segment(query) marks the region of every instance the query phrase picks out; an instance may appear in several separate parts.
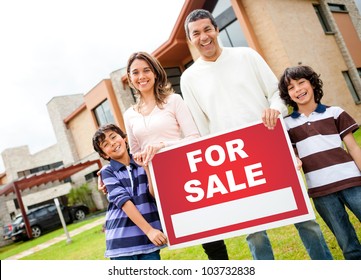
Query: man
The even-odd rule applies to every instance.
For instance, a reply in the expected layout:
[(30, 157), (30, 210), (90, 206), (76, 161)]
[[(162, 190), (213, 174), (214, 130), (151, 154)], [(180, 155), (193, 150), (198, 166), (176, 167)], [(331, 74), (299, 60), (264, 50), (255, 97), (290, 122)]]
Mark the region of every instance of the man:
[[(205, 10), (195, 10), (189, 14), (185, 22), (185, 29), (187, 37), (200, 54), (200, 58), (181, 75), (181, 89), (184, 99), (190, 110), (202, 136), (238, 127), (262, 120), (265, 126), (271, 129), (275, 126), (279, 115), (285, 116), (288, 111), (286, 106), (279, 96), (277, 79), (269, 67), (259, 54), (250, 48), (221, 48), (218, 42), (219, 31), (213, 15)], [(308, 252), (312, 259), (333, 259), (330, 253), (318, 224), (314, 220), (295, 224)], [(247, 241), (254, 259), (274, 259), (273, 250), (265, 230), (247, 236)], [(224, 241), (218, 241), (202, 245), (209, 259), (229, 259)]]

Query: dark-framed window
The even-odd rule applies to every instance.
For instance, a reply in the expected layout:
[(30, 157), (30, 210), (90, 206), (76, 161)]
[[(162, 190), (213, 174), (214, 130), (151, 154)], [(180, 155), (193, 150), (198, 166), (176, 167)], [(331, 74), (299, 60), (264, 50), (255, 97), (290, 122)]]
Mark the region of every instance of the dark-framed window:
[(107, 99), (104, 101), (93, 110), (95, 116), (98, 124), (98, 126), (100, 126), (111, 123), (115, 123), (114, 117), (113, 117), (108, 99)]
[(17, 172), (18, 176), (18, 178), (25, 177), (29, 175), (34, 174), (39, 172), (44, 171), (55, 169), (61, 166), (63, 166), (63, 161), (59, 161), (51, 164), (45, 165), (40, 166), (26, 170), (21, 171)]
[(173, 88), (176, 93), (181, 94), (180, 83), (180, 81), (181, 71), (179, 67), (173, 67), (171, 68), (165, 68), (165, 70), (167, 74), (168, 81), (171, 83)]
[(238, 21), (229, 0), (221, 0), (217, 2), (212, 14), (215, 15), (214, 16), (220, 32), (219, 37), (221, 42), (223, 46), (228, 47), (236, 47), (249, 46), (239, 22)]
[(86, 181), (88, 181), (86, 182), (93, 180), (91, 179), (96, 178), (98, 177), (97, 172), (99, 171), (94, 171), (90, 173), (89, 173), (84, 176)]
[(347, 12), (346, 6), (342, 4), (338, 4), (328, 3), (329, 8), (331, 12)]
[(183, 66), (186, 68), (186, 69), (190, 67), (194, 62), (192, 59), (191, 61), (190, 61)]
[(333, 33), (329, 23), (328, 23), (327, 19), (322, 10), (320, 5), (316, 4), (313, 5), (313, 6), (320, 23), (325, 33), (328, 34)]
[[(361, 104), (361, 97), (357, 92), (351, 79), (348, 71), (343, 71), (342, 73), (343, 75), (350, 92), (356, 104)], [(361, 77), (361, 68), (359, 68), (357, 69), (360, 77)]]
[(133, 90), (133, 88), (129, 86), (130, 91), (134, 102), (135, 104), (137, 100), (136, 96), (136, 92), (134, 88)]

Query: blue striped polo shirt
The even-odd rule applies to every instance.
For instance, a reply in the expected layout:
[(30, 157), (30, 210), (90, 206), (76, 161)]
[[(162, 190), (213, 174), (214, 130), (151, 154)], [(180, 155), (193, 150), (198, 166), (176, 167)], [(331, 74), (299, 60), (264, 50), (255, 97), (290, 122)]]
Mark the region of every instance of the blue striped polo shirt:
[(139, 227), (135, 225), (122, 209), (122, 205), (130, 199), (142, 215), (152, 227), (161, 230), (161, 226), (157, 207), (154, 199), (149, 192), (147, 176), (143, 167), (137, 165), (132, 158), (129, 167), (114, 160), (110, 160), (110, 164), (102, 169), (101, 173), (101, 177), (107, 189), (109, 203), (106, 215), (106, 246), (105, 257), (110, 257), (127, 256), (151, 253), (166, 246), (159, 247), (155, 246), (148, 238)]

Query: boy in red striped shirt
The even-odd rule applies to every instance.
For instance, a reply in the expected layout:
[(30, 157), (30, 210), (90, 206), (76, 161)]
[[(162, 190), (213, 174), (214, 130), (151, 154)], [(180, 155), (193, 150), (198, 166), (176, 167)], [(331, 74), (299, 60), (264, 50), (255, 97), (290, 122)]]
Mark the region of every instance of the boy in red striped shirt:
[(361, 245), (354, 228), (350, 222), (345, 206), (351, 210), (361, 222), (361, 149), (354, 138), (353, 134), (359, 127), (353, 118), (341, 108), (336, 106), (326, 106), (321, 103), (323, 92), (323, 82), (310, 66), (297, 66), (286, 69), (280, 79), (279, 84), (280, 95), (287, 105), (293, 107), (293, 112), (284, 119), (291, 141), (295, 148), (297, 154), (302, 162), (302, 166), (307, 182), (309, 195), (313, 200), (316, 209), (335, 236), (342, 251), (345, 259), (361, 259)]

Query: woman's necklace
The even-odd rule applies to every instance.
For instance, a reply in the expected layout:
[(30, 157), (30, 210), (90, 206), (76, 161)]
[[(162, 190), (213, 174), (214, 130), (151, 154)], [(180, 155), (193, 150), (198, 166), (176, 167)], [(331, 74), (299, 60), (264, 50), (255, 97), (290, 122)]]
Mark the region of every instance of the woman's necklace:
[(149, 125), (152, 117), (152, 113), (151, 111), (150, 115), (146, 116), (142, 115), (144, 124), (144, 127), (147, 129), (149, 129)]
[(152, 116), (156, 106), (156, 103), (152, 109), (151, 109), (150, 113), (146, 114), (148, 110), (144, 110), (144, 112), (142, 112), (142, 111), (141, 109), (141, 114), (143, 119), (144, 127), (147, 129), (149, 129), (150, 122), (152, 118)]

